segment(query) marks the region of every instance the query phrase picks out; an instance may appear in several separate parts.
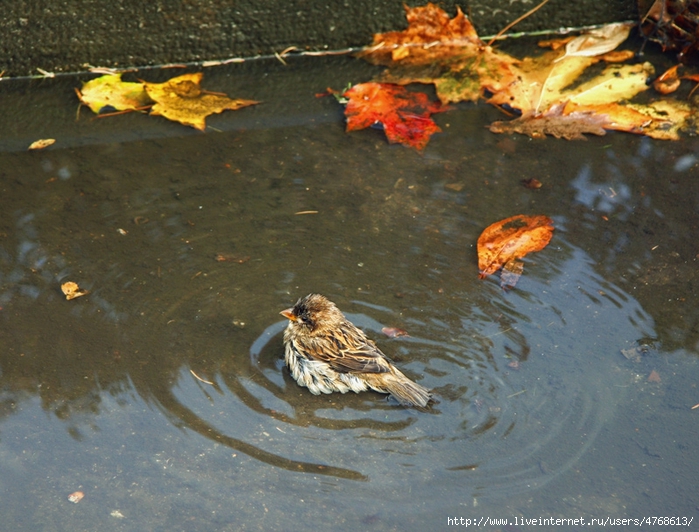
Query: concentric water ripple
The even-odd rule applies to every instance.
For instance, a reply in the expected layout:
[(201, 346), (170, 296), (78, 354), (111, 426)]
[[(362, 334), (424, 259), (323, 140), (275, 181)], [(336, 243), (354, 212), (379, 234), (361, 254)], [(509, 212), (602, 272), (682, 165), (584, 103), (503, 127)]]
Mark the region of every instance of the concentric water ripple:
[[(355, 300), (354, 306), (367, 312), (345, 314), (366, 331), (407, 374), (435, 391), (439, 401), (427, 413), (399, 407), (375, 393), (314, 396), (292, 380), (283, 364), (282, 331), (286, 324), (283, 320), (269, 325), (249, 346), (250, 371), (217, 375), (215, 384), (221, 395), (213, 395), (190, 375), (183, 372), (174, 394), (198, 418), (213, 427), (219, 441), (236, 436), (230, 445), (276, 467), (366, 482), (365, 492), (400, 493), (407, 484), (451, 506), (455, 495), (464, 499), (506, 495), (540, 487), (575, 466), (611, 417), (623, 389), (615, 373), (614, 342), (642, 336), (650, 330), (650, 321), (635, 301), (591, 272), (585, 254), (573, 249), (566, 270), (551, 283), (530, 279), (530, 289), (504, 293), (493, 284), (492, 300), (471, 309), (466, 295), (452, 295), (449, 309), (443, 307), (439, 320), (423, 317), (431, 313), (423, 308), (413, 316), (398, 317), (392, 310)], [(381, 336), (381, 328), (403, 319), (411, 336), (389, 339)], [(586, 334), (588, 351), (575, 339)], [(463, 306), (453, 302), (461, 297)]]

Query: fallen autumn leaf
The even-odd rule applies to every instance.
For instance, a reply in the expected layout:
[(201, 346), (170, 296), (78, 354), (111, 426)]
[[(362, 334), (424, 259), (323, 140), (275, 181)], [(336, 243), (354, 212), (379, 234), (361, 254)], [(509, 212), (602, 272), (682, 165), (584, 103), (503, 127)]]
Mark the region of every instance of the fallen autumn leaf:
[(79, 503), (84, 497), (84, 493), (81, 491), (75, 491), (68, 496), (68, 500), (73, 503)]
[(77, 283), (71, 281), (61, 284), (61, 289), (65, 296), (66, 300), (70, 300), (87, 295), (90, 291), (83, 289), (81, 289)]
[(540, 114), (528, 113), (516, 119), (508, 121), (497, 121), (492, 123), (489, 128), (492, 133), (515, 133), (525, 134), (533, 138), (544, 138), (548, 135), (569, 140), (586, 140), (585, 133), (602, 136), (606, 134), (605, 128), (609, 121), (607, 115), (581, 111), (564, 114), (566, 103), (555, 105), (545, 112)]
[[(661, 120), (654, 105), (646, 110), (635, 104), (636, 113), (622, 113), (619, 108), (629, 105), (625, 101), (648, 89), (648, 82), (655, 72), (649, 63), (608, 66), (603, 72), (582, 85), (574, 86), (575, 82), (588, 67), (601, 61), (618, 63), (633, 57), (633, 51), (614, 49), (628, 37), (631, 24), (610, 24), (565, 41), (565, 49), (552, 40), (545, 44), (555, 49), (540, 56), (519, 60), (484, 43), (478, 36), (472, 24), (459, 8), (453, 18), (431, 2), (423, 7), (405, 7), (408, 26), (407, 30), (375, 34), (372, 45), (358, 55), (368, 61), (389, 67), (380, 77), (380, 81), (404, 85), (416, 82), (433, 84), (442, 103), (487, 99), (487, 103), (520, 112), (521, 116), (511, 125), (498, 121), (490, 130), (494, 132), (520, 132), (535, 137), (544, 137), (549, 134), (568, 139), (582, 139), (586, 133), (603, 134), (604, 130), (620, 130), (666, 139), (679, 138), (678, 132), (685, 128), (689, 134), (696, 130), (696, 124), (680, 110)], [(606, 108), (604, 115), (596, 118), (597, 106), (614, 104), (614, 108)], [(624, 124), (620, 127), (615, 113), (624, 115)], [(638, 121), (630, 123), (632, 116)]]
[(39, 140), (32, 142), (28, 148), (28, 150), (38, 150), (43, 149), (49, 146), (54, 144), (56, 141), (55, 139), (39, 139)]
[(392, 84), (374, 83), (364, 83), (353, 86), (341, 95), (348, 100), (345, 111), (348, 132), (366, 128), (378, 123), (382, 124), (389, 142), (403, 144), (421, 150), (426, 146), (431, 135), (441, 130), (430, 117), (431, 114), (447, 110), (438, 102), (431, 102), (425, 93), (407, 91), (404, 87)]
[(206, 127), (205, 120), (207, 116), (227, 110), (233, 110), (260, 103), (253, 100), (231, 99), (224, 95), (209, 93), (201, 89), (200, 84), (203, 73), (191, 73), (173, 78), (164, 83), (142, 83), (148, 95), (155, 103), (151, 110), (151, 115), (159, 115), (203, 131)]
[(96, 114), (109, 110), (125, 111), (137, 109), (152, 103), (141, 82), (121, 82), (121, 74), (107, 74), (84, 83), (81, 89), (76, 91), (81, 102), (89, 107)]
[(566, 44), (565, 55), (562, 59), (572, 56), (583, 56), (592, 57), (601, 55), (610, 52), (627, 39), (631, 29), (635, 25), (628, 23), (613, 23), (604, 26), (598, 29), (593, 29), (586, 33), (571, 40)]
[[(480, 277), (482, 279), (494, 273), (511, 260), (521, 258), (531, 252), (540, 251), (549, 243), (553, 235), (554, 227), (551, 219), (543, 215), (516, 215), (492, 224), (485, 229), (478, 239), (477, 248)], [(513, 265), (513, 272), (521, 274), (521, 270)]]

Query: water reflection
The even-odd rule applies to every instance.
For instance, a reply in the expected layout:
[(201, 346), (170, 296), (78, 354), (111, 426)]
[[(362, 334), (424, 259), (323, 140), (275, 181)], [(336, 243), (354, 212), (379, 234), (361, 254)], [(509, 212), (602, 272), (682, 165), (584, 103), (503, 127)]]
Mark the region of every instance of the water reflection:
[[(31, 217), (19, 217), (17, 234), (22, 238), (11, 271), (40, 272), (34, 297), (6, 290), (7, 318), (17, 337), (6, 338), (21, 362), (4, 361), (3, 375), (18, 384), (17, 372), (28, 375), (27, 388), (37, 390), (46, 408), (65, 421), (76, 440), (84, 439), (78, 426), (100, 416), (101, 393), (121, 395), (132, 390), (176, 425), (279, 469), (377, 483), (397, 490), (406, 469), (428, 483), (435, 494), (456, 483), (476, 497), (517, 492), (546, 484), (572, 467), (593, 442), (618, 400), (614, 377), (594, 348), (616, 336), (628, 341), (653, 334), (652, 321), (626, 292), (594, 273), (594, 262), (581, 250), (566, 243), (564, 233), (558, 236), (557, 245), (539, 260), (517, 290), (506, 294), (492, 281), (475, 284), (476, 291), (433, 292), (416, 306), (403, 294), (390, 305), (377, 305), (367, 296), (346, 303), (363, 312), (348, 312), (349, 318), (371, 334), (408, 374), (436, 391), (439, 401), (428, 414), (394, 406), (375, 393), (314, 397), (291, 380), (283, 367), (281, 333), (285, 323), (276, 319), (276, 308), (266, 309), (262, 315), (275, 317), (273, 322), (254, 337), (256, 327), (234, 328), (238, 311), (227, 279), (209, 272), (204, 284), (172, 293), (164, 286), (150, 287), (131, 278), (121, 284), (121, 292), (129, 295), (136, 283), (139, 297), (132, 311), (109, 299), (98, 286), (88, 298), (70, 303), (63, 301), (55, 285), (72, 272), (64, 259), (52, 259), (28, 238)], [(30, 314), (33, 321), (56, 324), (47, 337), (33, 343), (12, 318), (26, 320)], [(381, 338), (381, 328), (396, 323), (407, 329), (411, 337)], [(35, 366), (27, 373), (26, 363), (30, 358), (50, 369), (48, 376)], [(48, 264), (60, 264), (60, 277), (47, 276)], [(110, 280), (113, 270), (98, 277), (100, 286)], [(150, 231), (143, 231), (145, 240), (157, 244)], [(199, 381), (189, 369), (211, 383)], [(140, 259), (154, 261), (145, 252)]]
[[(652, 342), (655, 355), (681, 349), (696, 353), (698, 311), (694, 308), (697, 190), (696, 143), (660, 144), (619, 135), (575, 145), (514, 140), (506, 151), (483, 129), (480, 110), (449, 116), (452, 135), (432, 143), (424, 155), (386, 145), (377, 132), (347, 138), (339, 125), (317, 124), (68, 149), (39, 154), (5, 153), (0, 161), (4, 184), (0, 253), (0, 430), (17, 461), (26, 435), (45, 430), (49, 436), (29, 439), (32, 457), (11, 473), (13, 482), (24, 483), (44, 470), (57, 478), (91, 466), (94, 486), (108, 477), (99, 464), (114, 464), (115, 493), (139, 494), (141, 518), (186, 485), (207, 496), (188, 499), (197, 516), (215, 511), (229, 518), (240, 506), (264, 503), (280, 517), (297, 511), (304, 491), (323, 497), (330, 508), (341, 494), (343, 519), (397, 516), (445, 515), (475, 499), (498, 501), (550, 485), (570, 490), (574, 472), (627, 411), (645, 364), (626, 361), (619, 350)], [(435, 391), (440, 401), (428, 412), (399, 408), (374, 393), (314, 396), (291, 379), (283, 365), (280, 311), (311, 290), (327, 294), (412, 378)], [(474, 244), (483, 226), (518, 212), (545, 213), (556, 220), (555, 239), (543, 252), (527, 257), (524, 275), (515, 290), (504, 293), (495, 279), (477, 280)], [(69, 279), (92, 291), (89, 296), (66, 302), (58, 286)], [(518, 180), (535, 175), (545, 183), (539, 192), (521, 188)], [(405, 328), (411, 336), (389, 339), (380, 334), (384, 325)], [(90, 466), (81, 463), (76, 449), (88, 454)], [(625, 458), (622, 453), (607, 458), (613, 466)], [(242, 260), (217, 261), (220, 253)]]
[[(390, 309), (371, 305), (373, 312), (383, 318), (382, 323), (364, 314), (348, 313), (348, 318), (392, 348), (392, 354), (411, 375), (425, 375), (419, 381), (435, 389), (440, 401), (428, 414), (389, 405), (379, 394), (312, 396), (286, 375), (281, 358), (283, 321), (273, 323), (250, 346), (251, 373), (218, 376), (213, 396), (201, 382), (183, 372), (176, 388), (177, 403), (192, 404), (197, 417), (216, 422), (217, 429), (196, 430), (267, 461), (263, 449), (273, 449), (276, 458), (269, 463), (285, 467), (279, 456), (285, 456), (297, 470), (376, 482), (396, 488), (406, 467), (412, 477), (429, 479), (430, 492), (439, 493), (447, 486), (460, 485), (476, 497), (510, 494), (544, 485), (572, 468), (592, 444), (620, 400), (622, 375), (608, 372), (610, 362), (593, 347), (616, 338), (620, 342), (652, 333), (652, 322), (634, 300), (592, 272), (590, 259), (579, 250), (571, 249), (570, 258), (557, 268), (567, 273), (551, 277), (558, 294), (552, 295), (543, 282), (532, 292), (498, 293), (492, 304), (478, 307), (476, 320), (464, 305), (455, 305), (461, 328), (438, 327), (421, 319), (406, 320), (412, 337), (381, 340), (380, 328), (399, 319)], [(555, 339), (573, 328), (591, 338), (587, 349), (571, 344), (569, 338)], [(221, 434), (234, 425), (245, 441), (259, 441), (257, 448), (227, 441)], [(243, 410), (256, 419), (242, 426), (234, 421)], [(328, 460), (322, 466), (304, 461), (309, 458)]]

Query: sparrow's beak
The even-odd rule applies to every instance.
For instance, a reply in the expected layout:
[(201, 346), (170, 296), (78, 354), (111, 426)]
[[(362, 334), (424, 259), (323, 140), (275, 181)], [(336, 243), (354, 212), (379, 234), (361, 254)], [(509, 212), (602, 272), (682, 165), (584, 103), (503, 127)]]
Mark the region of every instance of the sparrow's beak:
[(293, 307), (284, 310), (280, 312), (281, 315), (290, 320), (295, 322), (297, 319), (295, 315), (293, 313)]

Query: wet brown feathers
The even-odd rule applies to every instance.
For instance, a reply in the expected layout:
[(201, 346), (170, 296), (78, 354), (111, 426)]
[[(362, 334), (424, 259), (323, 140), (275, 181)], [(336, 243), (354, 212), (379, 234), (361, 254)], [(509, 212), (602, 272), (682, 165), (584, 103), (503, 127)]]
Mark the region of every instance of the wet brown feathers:
[(290, 320), (284, 334), (285, 360), (295, 380), (314, 394), (351, 391), (360, 392), (369, 389), (390, 394), (403, 405), (425, 407), (432, 396), (429, 390), (410, 380), (387, 359), (374, 342), (348, 320), (336, 305), (320, 294), (310, 294), (300, 300), (292, 307), (280, 313)]

